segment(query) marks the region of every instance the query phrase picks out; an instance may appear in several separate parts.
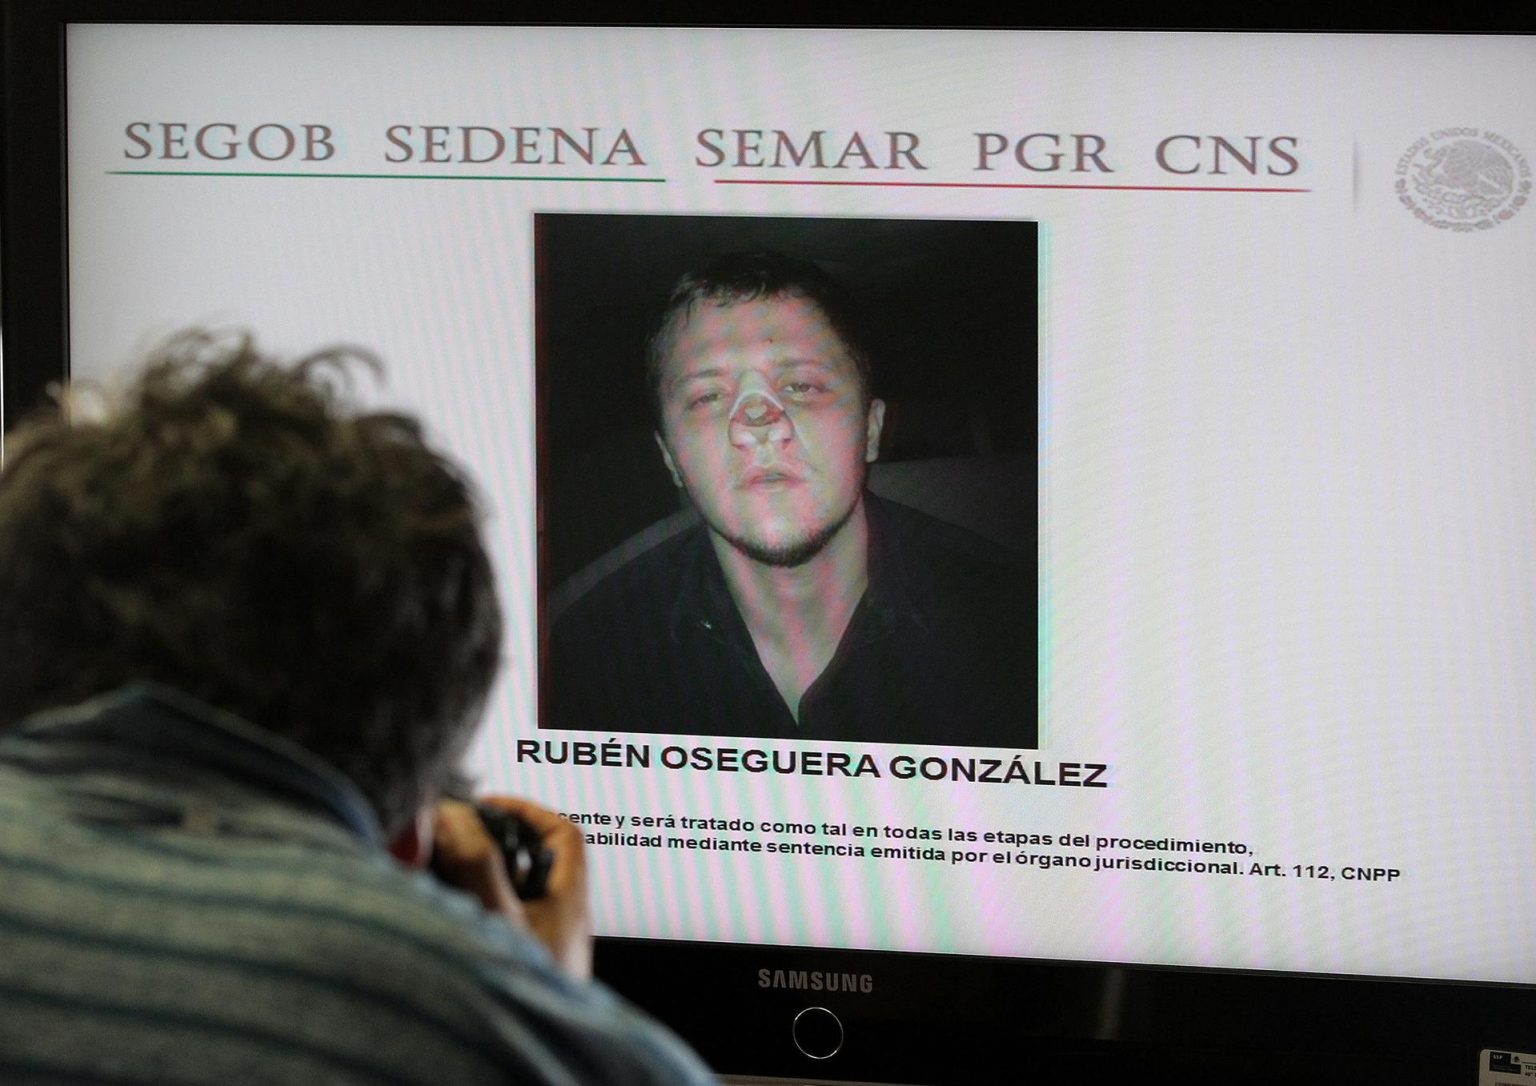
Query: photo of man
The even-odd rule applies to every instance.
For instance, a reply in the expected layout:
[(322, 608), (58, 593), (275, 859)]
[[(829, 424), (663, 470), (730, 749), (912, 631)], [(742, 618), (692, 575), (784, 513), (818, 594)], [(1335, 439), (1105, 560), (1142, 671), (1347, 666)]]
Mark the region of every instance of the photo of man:
[[(630, 546), (552, 597), (541, 689), (544, 728), (1030, 748), (1035, 745), (1032, 545), (1010, 547), (869, 490), (870, 466), (880, 460), (888, 405), (875, 393), (875, 356), (858, 299), (818, 262), (771, 248), (711, 254), (677, 279), (644, 347), (646, 387), (660, 462), (685, 502), (681, 528), (652, 545)], [(1026, 500), (1027, 478), (1015, 478), (1007, 503)]]

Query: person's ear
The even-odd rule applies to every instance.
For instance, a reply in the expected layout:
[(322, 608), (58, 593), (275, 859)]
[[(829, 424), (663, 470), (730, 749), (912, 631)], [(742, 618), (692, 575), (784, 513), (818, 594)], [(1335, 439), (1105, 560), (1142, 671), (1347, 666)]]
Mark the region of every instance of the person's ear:
[(653, 436), (660, 451), (665, 465), (671, 476), (675, 486), (682, 490), (684, 486), (683, 479), (665, 439), (660, 431), (654, 431)]
[(872, 399), (867, 410), (866, 431), (866, 445), (864, 458), (867, 463), (874, 463), (878, 458), (886, 404), (881, 399)]
[(396, 860), (405, 866), (414, 869), (425, 869), (431, 861), (435, 827), (435, 804), (426, 803), (419, 808), (412, 819), (399, 832), (389, 844), (389, 851)]

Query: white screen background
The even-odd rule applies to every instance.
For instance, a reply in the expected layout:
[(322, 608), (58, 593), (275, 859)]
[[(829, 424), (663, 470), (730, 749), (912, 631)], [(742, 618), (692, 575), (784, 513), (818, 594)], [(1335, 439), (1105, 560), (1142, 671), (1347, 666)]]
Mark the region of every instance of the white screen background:
[[(109, 376), (160, 335), (192, 323), (248, 326), (278, 352), (353, 341), (390, 363), (385, 399), (410, 406), (483, 483), (509, 620), (508, 665), (475, 757), (488, 782), (566, 810), (1247, 841), (1258, 864), (1396, 867), (1388, 883), (591, 848), (600, 934), (1519, 981), (1536, 981), (1536, 796), (1527, 779), (1536, 756), (1536, 210), (1470, 235), (1432, 228), (1406, 211), (1393, 189), (1396, 162), (1418, 139), (1455, 125), (1491, 132), (1536, 155), (1536, 54), (1529, 40), (1483, 38), (435, 28), (73, 26), (68, 37), (71, 358), (76, 377)], [(1037, 219), (1046, 242), (1041, 271), (1042, 745), (1033, 760), (1107, 763), (1107, 790), (514, 764), (511, 742), (536, 733), (535, 475), (532, 215), (592, 211)], [(389, 124), (627, 128), (647, 162), (610, 172), (665, 182), (615, 185), (404, 179), (428, 167), (384, 163)], [(693, 133), (712, 128), (921, 132), (926, 170), (921, 188), (716, 185), (768, 173), (700, 168)], [(337, 135), (333, 160), (287, 168), (387, 176), (323, 178), (125, 176), (126, 125), (136, 122), (328, 124)], [(1159, 171), (1152, 149), (1169, 134), (1296, 136), (1297, 173), (1238, 180), (1302, 193), (1180, 192), (1234, 181)], [(1114, 176), (975, 169), (977, 132), (1102, 134)], [(977, 182), (1122, 185), (1115, 189), (969, 188)], [(444, 173), (530, 173), (501, 164), (432, 168)]]

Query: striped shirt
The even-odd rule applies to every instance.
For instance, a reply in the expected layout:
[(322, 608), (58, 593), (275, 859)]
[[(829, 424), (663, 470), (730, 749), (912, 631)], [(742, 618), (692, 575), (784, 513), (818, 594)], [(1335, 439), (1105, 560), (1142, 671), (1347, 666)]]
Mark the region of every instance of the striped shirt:
[(425, 874), (406, 871), (388, 856), (371, 810), (351, 783), (295, 745), (162, 687), (134, 686), (70, 710), (42, 714), (0, 735), (0, 1080), (8, 1084), (67, 1082), (141, 1086), (204, 1083), (276, 1084), (709, 1083), (712, 1077), (677, 1039), (599, 984), (569, 981), (536, 941)]

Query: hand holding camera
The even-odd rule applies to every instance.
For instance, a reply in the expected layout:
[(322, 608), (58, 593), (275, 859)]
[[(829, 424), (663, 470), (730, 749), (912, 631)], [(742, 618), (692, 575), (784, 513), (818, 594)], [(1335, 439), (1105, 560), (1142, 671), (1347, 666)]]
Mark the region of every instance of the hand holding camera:
[(525, 902), (544, 897), (547, 891), (549, 875), (555, 859), (554, 851), (545, 845), (541, 834), (522, 818), (504, 809), (485, 802), (478, 802), (473, 805), (484, 827), (500, 850), (510, 883), (518, 898)]
[(516, 926), (526, 926), (548, 949), (565, 972), (581, 980), (591, 977), (592, 944), (587, 900), (584, 840), (581, 830), (561, 816), (524, 800), (494, 795), (472, 803), (449, 799), (438, 804), (432, 866), (440, 879), (476, 896), (483, 905)]

